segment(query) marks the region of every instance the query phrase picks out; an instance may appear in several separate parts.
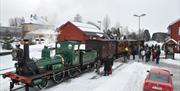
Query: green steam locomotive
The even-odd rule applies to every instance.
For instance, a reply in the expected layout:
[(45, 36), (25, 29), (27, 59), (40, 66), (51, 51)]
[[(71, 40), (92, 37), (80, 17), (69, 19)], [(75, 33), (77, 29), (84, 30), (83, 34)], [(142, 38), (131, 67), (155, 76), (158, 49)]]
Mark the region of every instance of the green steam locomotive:
[(23, 50), (19, 48), (15, 49), (12, 54), (13, 58), (14, 61), (18, 61), (15, 64), (16, 71), (14, 72), (10, 72), (3, 74), (4, 79), (6, 77), (11, 79), (10, 86), (10, 90), (12, 90), (13, 89), (15, 84), (18, 84), (23, 83), (25, 86), (25, 91), (29, 91), (29, 87), (33, 87), (37, 86), (41, 89), (46, 87), (48, 82), (48, 81), (52, 80), (56, 83), (59, 83), (66, 79), (77, 76), (78, 75), (82, 73), (83, 73), (83, 71), (92, 69), (95, 65), (97, 61), (96, 59), (97, 57), (97, 51), (95, 50), (81, 50), (80, 47), (80, 42), (74, 41), (60, 41), (56, 42), (55, 51), (55, 55), (52, 57), (50, 54), (49, 50), (46, 46), (42, 51), (42, 56), (41, 58), (37, 60), (31, 59), (29, 57), (29, 42), (28, 40), (24, 40), (24, 48)]

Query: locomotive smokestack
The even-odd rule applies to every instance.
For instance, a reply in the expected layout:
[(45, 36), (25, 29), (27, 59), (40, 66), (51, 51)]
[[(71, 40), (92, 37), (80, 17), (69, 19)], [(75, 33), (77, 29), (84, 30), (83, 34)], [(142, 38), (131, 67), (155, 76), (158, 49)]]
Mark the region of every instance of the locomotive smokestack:
[(29, 60), (29, 40), (28, 39), (24, 39), (24, 58), (25, 60)]

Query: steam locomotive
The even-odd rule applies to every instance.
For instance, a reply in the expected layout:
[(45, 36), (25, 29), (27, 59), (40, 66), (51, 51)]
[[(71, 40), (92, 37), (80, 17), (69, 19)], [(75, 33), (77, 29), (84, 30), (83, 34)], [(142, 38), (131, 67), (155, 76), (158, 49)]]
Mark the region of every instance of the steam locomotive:
[(30, 59), (29, 56), (29, 42), (28, 40), (24, 40), (24, 50), (21, 49), (17, 49), (12, 52), (13, 60), (17, 61), (15, 64), (16, 71), (14, 72), (10, 72), (3, 74), (4, 79), (5, 78), (7, 77), (11, 79), (10, 86), (10, 90), (12, 90), (13, 89), (15, 84), (19, 84), (21, 83), (25, 84), (25, 90), (28, 91), (29, 89), (29, 87), (34, 87), (36, 86), (41, 89), (46, 87), (49, 80), (53, 80), (56, 83), (60, 83), (64, 79), (68, 77), (73, 77), (81, 73), (81, 71), (88, 69), (93, 68), (96, 62), (97, 55), (97, 51), (95, 50), (80, 50), (80, 42), (72, 41), (62, 41), (56, 42), (55, 53), (56, 54), (52, 57), (51, 58), (47, 48), (43, 49), (45, 51), (42, 51), (42, 58), (38, 59), (39, 60)]

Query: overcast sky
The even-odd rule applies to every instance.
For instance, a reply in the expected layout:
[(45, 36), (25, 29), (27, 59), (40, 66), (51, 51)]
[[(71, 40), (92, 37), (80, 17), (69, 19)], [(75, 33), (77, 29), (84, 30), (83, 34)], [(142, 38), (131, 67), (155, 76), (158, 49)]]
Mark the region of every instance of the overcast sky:
[(47, 16), (51, 23), (58, 27), (59, 26), (69, 20), (73, 20), (73, 18), (76, 14), (80, 14), (82, 17), (84, 21), (91, 21), (95, 22), (100, 20), (101, 22), (106, 15), (110, 17), (111, 22), (111, 26), (113, 26), (118, 22), (123, 26), (128, 26), (130, 30), (132, 29), (137, 31), (138, 27), (138, 18), (133, 16), (133, 14), (141, 14), (145, 13), (147, 15), (141, 18), (141, 28), (150, 29), (151, 33), (156, 32), (167, 32), (167, 26), (174, 21), (180, 18), (180, 0), (0, 0), (0, 21), (1, 25), (3, 25), (7, 26), (8, 24), (8, 19), (14, 17), (22, 17), (22, 16), (26, 17), (26, 18), (30, 16), (30, 14), (35, 13), (39, 15)]

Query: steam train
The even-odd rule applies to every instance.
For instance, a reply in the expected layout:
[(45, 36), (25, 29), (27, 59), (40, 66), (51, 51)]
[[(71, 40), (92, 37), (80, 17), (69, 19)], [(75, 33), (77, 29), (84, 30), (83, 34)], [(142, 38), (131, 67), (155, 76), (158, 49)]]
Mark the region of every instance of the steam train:
[(29, 42), (28, 40), (24, 40), (23, 45), (24, 43), (24, 49), (20, 51), (21, 50), (16, 50), (12, 52), (13, 60), (17, 61), (15, 64), (16, 71), (14, 72), (8, 72), (2, 75), (5, 79), (6, 77), (11, 79), (10, 86), (10, 90), (12, 90), (13, 89), (15, 84), (18, 84), (23, 83), (25, 86), (25, 91), (29, 91), (29, 87), (36, 87), (36, 86), (41, 89), (46, 87), (48, 82), (48, 81), (52, 80), (56, 83), (59, 83), (68, 78), (74, 77), (82, 73), (86, 70), (94, 69), (95, 65), (99, 63), (103, 64), (103, 60), (108, 57), (111, 59), (114, 59), (124, 55), (123, 54), (124, 48), (129, 46), (130, 44), (126, 41), (118, 41), (112, 40), (103, 39), (99, 40), (87, 40), (86, 43), (85, 50), (80, 49), (81, 43), (77, 41), (58, 41), (56, 42), (55, 51), (55, 55), (50, 57), (50, 55), (47, 49), (43, 49), (41, 58), (37, 60), (29, 58)]
[(72, 41), (64, 41), (56, 42), (55, 55), (52, 57), (51, 58), (47, 51), (42, 52), (42, 58), (38, 60), (34, 60), (29, 58), (29, 47), (28, 40), (24, 40), (24, 50), (23, 52), (19, 50), (13, 51), (12, 55), (14, 60), (18, 62), (15, 64), (16, 71), (14, 72), (10, 72), (3, 74), (4, 79), (5, 78), (7, 77), (11, 79), (10, 86), (10, 90), (12, 90), (15, 84), (19, 84), (21, 83), (25, 84), (25, 90), (28, 91), (29, 89), (29, 87), (33, 87), (36, 86), (40, 88), (41, 89), (47, 86), (47, 84), (49, 80), (53, 80), (56, 83), (60, 83), (64, 79), (67, 77), (71, 77), (75, 76), (83, 71), (83, 70), (93, 68), (96, 62), (97, 55), (97, 51), (95, 50), (80, 50), (80, 42)]

